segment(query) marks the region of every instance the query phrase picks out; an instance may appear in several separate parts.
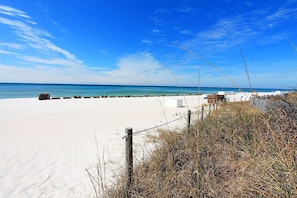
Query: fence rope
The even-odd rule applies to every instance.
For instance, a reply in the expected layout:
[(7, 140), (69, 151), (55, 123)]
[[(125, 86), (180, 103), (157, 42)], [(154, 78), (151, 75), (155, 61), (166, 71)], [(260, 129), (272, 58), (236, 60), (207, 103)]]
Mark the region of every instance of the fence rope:
[(134, 132), (133, 131), (133, 135), (137, 134), (151, 130), (164, 126), (179, 120), (187, 116), (188, 115), (184, 115), (180, 117), (171, 121), (158, 125), (154, 127), (149, 128)]
[[(160, 127), (170, 124), (188, 116), (186, 113), (185, 115), (183, 115), (178, 118), (173, 120), (159, 125), (149, 128), (144, 129), (139, 131), (133, 132), (132, 135), (134, 135), (148, 131), (159, 128)], [(198, 117), (200, 116), (197, 114), (201, 112), (199, 110), (194, 112), (193, 113), (191, 116)], [(126, 135), (122, 137), (122, 139), (126, 138)], [(194, 108), (190, 108), (193, 109), (197, 110), (197, 109), (195, 106)]]
[[(173, 120), (159, 125), (149, 128), (138, 131), (132, 133), (132, 135), (134, 135), (148, 131), (164, 126), (179, 120), (187, 116), (188, 115), (182, 115), (184, 116), (180, 116), (179, 118)], [(126, 138), (126, 134), (124, 137), (121, 138), (124, 139)]]

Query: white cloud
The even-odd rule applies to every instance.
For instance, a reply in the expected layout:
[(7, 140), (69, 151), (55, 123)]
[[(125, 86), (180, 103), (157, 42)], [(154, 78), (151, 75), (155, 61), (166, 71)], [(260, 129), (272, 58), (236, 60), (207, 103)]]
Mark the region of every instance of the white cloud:
[[(199, 47), (208, 50), (208, 51), (216, 49), (219, 50), (224, 50), (227, 48), (242, 44), (242, 43), (249, 42), (249, 45), (258, 44), (264, 44), (275, 43), (275, 41), (279, 41), (285, 39), (285, 37), (279, 35), (284, 35), (286, 31), (281, 28), (284, 21), (289, 22), (297, 19), (297, 8), (293, 7), (289, 4), (290, 8), (285, 6), (277, 8), (266, 8), (254, 10), (248, 13), (244, 13), (227, 18), (223, 18), (219, 20), (207, 30), (198, 32), (194, 38), (183, 43), (185, 45), (192, 49)], [(268, 31), (268, 29), (274, 29), (274, 31)], [(265, 34), (265, 37), (262, 35)]]
[(160, 30), (155, 28), (152, 30), (152, 33), (156, 34), (160, 33)]
[[(265, 18), (265, 21), (272, 23), (280, 23), (282, 19), (283, 20), (294, 19), (297, 15), (296, 14), (297, 9), (295, 8), (286, 8), (282, 7), (280, 8), (275, 12)], [(294, 18), (292, 18), (293, 16)]]
[(19, 54), (9, 51), (1, 50), (0, 48), (0, 54), (11, 55), (17, 55)]
[[(177, 74), (174, 76), (173, 72), (167, 67), (163, 65), (157, 60), (154, 57), (151, 53), (144, 52), (142, 53), (138, 53), (125, 56), (119, 59), (118, 64), (118, 68), (114, 70), (105, 72), (111, 80), (112, 78), (114, 82), (119, 82), (125, 84), (141, 84), (146, 83), (150, 85), (177, 85), (180, 83), (185, 83), (189, 84), (189, 76), (184, 76)], [(176, 81), (176, 77), (177, 78), (179, 82)]]
[(154, 12), (158, 14), (169, 15), (170, 13), (170, 11), (166, 9), (158, 9)]
[(182, 12), (183, 13), (188, 12), (192, 12), (193, 11), (192, 7), (184, 5), (181, 5), (178, 10), (178, 12)]
[(192, 35), (192, 31), (190, 30), (181, 30), (179, 31), (181, 34), (188, 35)]
[(152, 19), (151, 20), (155, 23), (154, 24), (159, 26), (163, 25), (164, 22), (160, 17), (154, 16), (150, 18)]
[[(36, 28), (34, 24), (27, 19), (32, 19), (25, 12), (6, 6), (0, 6), (0, 15), (3, 14), (3, 17), (0, 16), (0, 23), (6, 25), (16, 37), (16, 40), (20, 41), (20, 44), (16, 45), (15, 43), (1, 43), (7, 47), (14, 48), (14, 50), (18, 50), (29, 49), (26, 51), (20, 51), (17, 53), (13, 52), (9, 53), (6, 49), (6, 54), (15, 55), (15, 58), (21, 59), (25, 61), (36, 63), (51, 64), (54, 66), (61, 65), (59, 66), (85, 67), (82, 61), (78, 60), (73, 54), (66, 50), (59, 47), (52, 43), (50, 39), (54, 39), (52, 35), (46, 31)], [(28, 54), (30, 49), (30, 54), (27, 56), (21, 56), (17, 54)], [(47, 58), (38, 58), (43, 56)]]
[[(185, 82), (189, 85), (189, 76), (185, 76), (177, 74), (175, 79), (170, 69), (166, 68), (157, 60), (156, 60), (152, 54), (145, 52), (135, 54), (127, 55), (119, 59), (117, 65), (116, 69), (109, 71), (98, 69), (98, 70), (79, 67), (53, 67), (52, 64), (59, 64), (69, 66), (69, 63), (63, 59), (51, 60), (42, 59), (34, 57), (23, 57), (23, 59), (32, 63), (30, 67), (19, 67), (8, 65), (0, 65), (0, 78), (2, 82), (35, 82), (58, 83), (86, 83), (109, 84), (131, 84), (137, 85), (141, 84), (150, 85), (178, 85)], [(178, 79), (178, 82), (175, 80)]]
[(199, 42), (208, 45), (208, 47), (212, 49), (215, 48), (220, 48), (231, 47), (235, 45), (237, 45), (245, 41), (250, 39), (255, 36), (259, 34), (256, 30), (249, 25), (248, 24), (242, 16), (237, 16), (237, 17), (221, 19), (221, 20), (217, 22), (214, 26), (210, 28), (210, 30), (198, 33), (197, 37), (193, 40), (195, 43)]
[(62, 67), (62, 68), (39, 64), (33, 65), (29, 67), (21, 67), (17, 66), (7, 65), (0, 64), (0, 76), (1, 82), (20, 82), (51, 83), (85, 83), (89, 81), (91, 83), (95, 83), (100, 81), (100, 77), (95, 78), (96, 73), (88, 70), (86, 68), (82, 68)]
[(118, 61), (118, 69), (110, 72), (111, 74), (116, 75), (122, 75), (126, 76), (126, 75), (130, 76), (137, 75), (145, 73), (152, 73), (156, 72), (160, 69), (162, 68), (160, 63), (154, 58), (152, 54), (148, 53), (144, 52), (146, 53), (140, 53), (126, 56), (122, 58)]
[(145, 44), (152, 44), (152, 41), (149, 39), (143, 39), (141, 42)]
[(0, 43), (0, 46), (3, 46), (8, 48), (19, 49), (19, 50), (25, 48), (23, 45), (15, 43), (2, 43), (4, 42)]
[(32, 56), (19, 56), (21, 60), (27, 61), (32, 63), (43, 64), (59, 66), (76, 67), (81, 67), (82, 65), (82, 63), (78, 61), (73, 62), (71, 59), (54, 58), (52, 59), (44, 59)]
[(2, 5), (0, 5), (0, 13), (11, 16), (15, 16), (24, 18), (31, 19), (31, 17), (29, 16), (24, 12), (20, 10), (10, 7)]

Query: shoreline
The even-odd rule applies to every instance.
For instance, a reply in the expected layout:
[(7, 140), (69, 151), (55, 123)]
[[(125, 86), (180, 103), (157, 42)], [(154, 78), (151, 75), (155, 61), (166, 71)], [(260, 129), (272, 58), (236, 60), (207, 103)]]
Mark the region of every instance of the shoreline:
[[(219, 93), (227, 93), (227, 95), (235, 95), (242, 94), (247, 96), (251, 96), (255, 93), (260, 97), (266, 95), (277, 95), (287, 93), (289, 92), (276, 91), (272, 92), (246, 92), (220, 91), (219, 91), (215, 93), (203, 93), (191, 94), (193, 93), (185, 94), (155, 94), (135, 95), (128, 94), (124, 95), (101, 95), (87, 96), (83, 95), (65, 96), (53, 96), (55, 97), (50, 96), (50, 98), (41, 100), (57, 100), (76, 99), (89, 99), (108, 98), (138, 98), (147, 97), (145, 98), (152, 97), (165, 97), (194, 96), (201, 96), (214, 95), (212, 94), (222, 95)], [(19, 99), (38, 99), (38, 95), (34, 97), (24, 97), (4, 98), (0, 98), (0, 100)], [(48, 93), (42, 93), (39, 95), (44, 94), (50, 94)]]
[[(0, 83), (0, 99), (9, 98), (33, 98), (37, 97), (42, 93), (49, 93), (52, 97), (56, 98), (63, 97), (72, 97), (77, 96), (86, 97), (90, 97), (94, 96), (98, 97), (102, 96), (117, 97), (123, 97), (127, 95), (140, 97), (145, 96), (175, 95), (179, 94), (186, 95), (194, 94), (192, 95), (201, 94), (215, 94), (220, 91), (245, 92), (250, 92), (250, 89), (246, 88), (222, 87), (205, 87), (179, 86), (161, 86), (121, 85), (84, 85), (76, 84), (74, 85), (64, 84), (3, 84)], [(259, 92), (274, 92), (278, 90), (284, 92), (289, 91), (288, 89), (272, 88), (256, 88), (252, 90)]]

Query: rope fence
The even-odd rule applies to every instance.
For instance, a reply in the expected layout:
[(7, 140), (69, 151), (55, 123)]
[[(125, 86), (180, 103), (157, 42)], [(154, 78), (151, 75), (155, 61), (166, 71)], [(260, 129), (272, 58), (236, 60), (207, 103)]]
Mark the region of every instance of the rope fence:
[[(132, 128), (128, 127), (125, 130), (125, 135), (123, 139), (125, 138), (126, 144), (126, 179), (127, 177), (126, 184), (125, 198), (130, 198), (131, 196), (130, 189), (133, 182), (133, 136), (142, 133), (159, 128), (163, 126), (167, 125), (180, 120), (186, 117), (187, 117), (187, 128), (188, 132), (190, 132), (191, 122), (191, 117), (193, 117), (193, 115), (199, 119), (203, 120), (205, 111), (205, 108), (206, 107), (202, 106), (200, 111), (195, 108), (196, 111), (192, 113), (192, 111), (188, 109), (188, 113), (177, 118), (171, 121), (152, 127), (134, 132)], [(213, 105), (213, 110), (217, 110), (217, 103), (213, 104), (210, 104), (208, 110), (208, 116), (212, 110), (211, 106)]]
[(155, 129), (159, 128), (163, 126), (168, 125), (181, 119), (187, 116), (188, 115), (185, 115), (181, 116), (178, 118), (168, 122), (158, 125), (154, 127), (149, 128), (138, 131), (133, 133), (133, 135), (141, 133)]
[[(156, 129), (160, 128), (161, 127), (165, 126), (180, 120), (186, 117), (189, 119), (191, 119), (193, 117), (199, 117), (202, 121), (204, 117), (204, 113), (206, 113), (204, 109), (205, 109), (203, 105), (201, 108), (201, 111), (197, 110), (197, 108), (191, 108), (192, 110), (189, 109), (188, 112), (188, 114), (183, 115), (175, 119), (168, 122), (157, 125), (153, 127), (148, 128), (134, 132), (132, 134), (133, 136), (142, 133)], [(217, 108), (217, 104), (213, 104), (213, 110), (216, 110)], [(208, 115), (210, 114), (211, 110), (211, 104), (208, 109)], [(189, 112), (191, 112), (190, 115), (191, 113), (190, 118), (189, 117)], [(127, 137), (125, 136), (121, 138), (123, 139)], [(193, 109), (198, 111), (192, 111)], [(201, 113), (201, 115), (198, 114)]]

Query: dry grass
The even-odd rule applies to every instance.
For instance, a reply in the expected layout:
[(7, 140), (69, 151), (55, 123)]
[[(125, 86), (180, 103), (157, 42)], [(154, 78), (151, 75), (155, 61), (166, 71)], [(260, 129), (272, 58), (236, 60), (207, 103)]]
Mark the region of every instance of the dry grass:
[[(137, 166), (134, 171), (134, 180), (131, 190), (131, 197), (238, 197), (297, 197), (297, 119), (296, 106), (297, 94), (288, 96), (290, 107), (296, 109), (293, 113), (287, 112), (287, 109), (280, 106), (264, 114), (250, 107), (248, 103), (231, 103), (225, 104), (217, 111), (203, 121), (198, 121), (193, 125), (190, 134), (185, 131), (161, 131), (157, 137), (150, 137), (151, 141), (155, 142), (156, 148), (148, 160)], [(125, 191), (125, 178), (123, 177), (116, 185), (106, 191), (105, 197), (124, 197)]]

